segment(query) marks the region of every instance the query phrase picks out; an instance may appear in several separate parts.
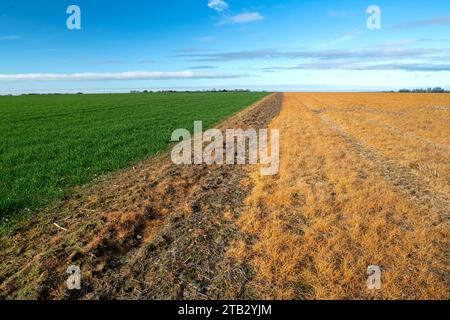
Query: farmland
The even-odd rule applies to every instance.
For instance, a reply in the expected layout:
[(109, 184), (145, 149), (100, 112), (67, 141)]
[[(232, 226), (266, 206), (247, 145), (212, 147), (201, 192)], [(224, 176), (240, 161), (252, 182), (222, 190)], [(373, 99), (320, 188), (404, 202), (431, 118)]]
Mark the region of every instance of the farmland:
[[(285, 94), (282, 112), (270, 125), (282, 131), (280, 176), (263, 180), (254, 173), (255, 187), (246, 201), (248, 207), (237, 222), (247, 238), (231, 246), (229, 255), (250, 264), (256, 275), (248, 287), (262, 298), (277, 299), (427, 299), (448, 298), (447, 276), (448, 272), (450, 169), (450, 95), (426, 95), (329, 93), (313, 94)], [(369, 265), (382, 266), (383, 289), (379, 291), (366, 290), (366, 270)]]
[[(55, 204), (39, 210), (37, 214), (23, 221), (8, 235), (0, 238), (0, 297), (46, 299), (402, 299), (448, 299), (448, 273), (450, 170), (450, 94), (340, 93), (285, 93), (270, 95), (215, 126), (220, 130), (231, 128), (268, 128), (280, 130), (280, 172), (276, 176), (262, 177), (258, 166), (224, 166), (218, 165), (176, 166), (165, 152), (103, 177)], [(75, 264), (82, 266), (83, 286), (81, 291), (68, 291), (65, 284), (67, 266)], [(379, 266), (382, 272), (381, 290), (368, 290), (366, 272), (369, 265)]]
[(263, 97), (263, 93), (198, 93), (194, 94), (172, 93), (154, 93), (153, 94), (69, 95), (0, 97), (0, 218), (13, 219), (17, 216), (45, 205), (51, 201), (59, 199), (70, 194), (71, 187), (81, 185), (104, 173), (122, 168), (164, 150), (169, 143), (172, 131), (177, 128), (192, 129), (194, 120), (201, 120), (208, 127), (225, 117), (229, 116)]

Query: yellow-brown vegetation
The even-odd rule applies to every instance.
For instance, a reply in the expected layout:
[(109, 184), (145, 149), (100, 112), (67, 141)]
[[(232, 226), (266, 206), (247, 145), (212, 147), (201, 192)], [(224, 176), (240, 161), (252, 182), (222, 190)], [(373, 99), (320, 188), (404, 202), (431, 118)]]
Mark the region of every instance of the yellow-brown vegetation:
[[(253, 179), (256, 186), (246, 201), (248, 208), (238, 221), (241, 231), (247, 235), (246, 241), (237, 241), (228, 252), (229, 256), (252, 267), (252, 279), (246, 290), (259, 298), (282, 299), (448, 299), (448, 261), (449, 233), (448, 224), (449, 200), (450, 95), (350, 94), (285, 94), (281, 112), (271, 123), (271, 128), (281, 129), (281, 161), (279, 177), (261, 177), (255, 169)], [(382, 290), (369, 291), (366, 285), (366, 270), (369, 265), (379, 265), (382, 271)]]

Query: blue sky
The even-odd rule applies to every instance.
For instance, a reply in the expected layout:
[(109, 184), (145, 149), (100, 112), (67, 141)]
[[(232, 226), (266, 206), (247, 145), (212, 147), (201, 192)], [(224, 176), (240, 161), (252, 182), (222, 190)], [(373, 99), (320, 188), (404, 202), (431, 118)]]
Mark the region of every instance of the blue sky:
[[(0, 5), (0, 94), (30, 92), (117, 92), (138, 89), (242, 88), (276, 90), (375, 90), (406, 87), (450, 86), (450, 0), (387, 0), (312, 0), (308, 1), (274, 0), (129, 0), (125, 1), (87, 0), (27, 0), (1, 0)], [(365, 11), (370, 4), (381, 7), (381, 30), (369, 30), (365, 24), (369, 16)], [(68, 30), (66, 8), (74, 4), (81, 8), (81, 30)]]

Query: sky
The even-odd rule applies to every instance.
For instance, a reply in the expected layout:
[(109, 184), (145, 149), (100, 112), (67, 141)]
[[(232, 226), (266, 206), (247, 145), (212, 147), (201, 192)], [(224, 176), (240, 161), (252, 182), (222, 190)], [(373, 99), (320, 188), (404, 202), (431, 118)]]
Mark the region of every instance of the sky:
[[(125, 92), (131, 90), (241, 88), (256, 90), (303, 91), (368, 91), (441, 86), (450, 89), (450, 0), (327, 0), (126, 0), (69, 0), (0, 0), (0, 94), (15, 94), (35, 92)], [(80, 7), (80, 29), (68, 29), (67, 22), (74, 12), (66, 13), (71, 4)], [(380, 8), (380, 29), (368, 28), (367, 21), (373, 15), (365, 10), (373, 4)]]

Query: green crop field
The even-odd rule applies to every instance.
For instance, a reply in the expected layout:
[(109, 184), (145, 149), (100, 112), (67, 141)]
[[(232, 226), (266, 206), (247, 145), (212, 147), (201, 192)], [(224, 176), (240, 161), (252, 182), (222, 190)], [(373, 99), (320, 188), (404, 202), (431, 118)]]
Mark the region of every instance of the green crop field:
[(0, 97), (0, 216), (2, 224), (37, 208), (41, 207), (70, 193), (71, 187), (84, 184), (96, 175), (119, 169), (146, 158), (168, 147), (173, 129), (186, 128), (192, 130), (194, 120), (202, 120), (207, 127), (255, 102), (265, 96), (265, 93), (235, 92), (237, 93), (162, 93), (140, 94), (52, 95), (9, 97)]

